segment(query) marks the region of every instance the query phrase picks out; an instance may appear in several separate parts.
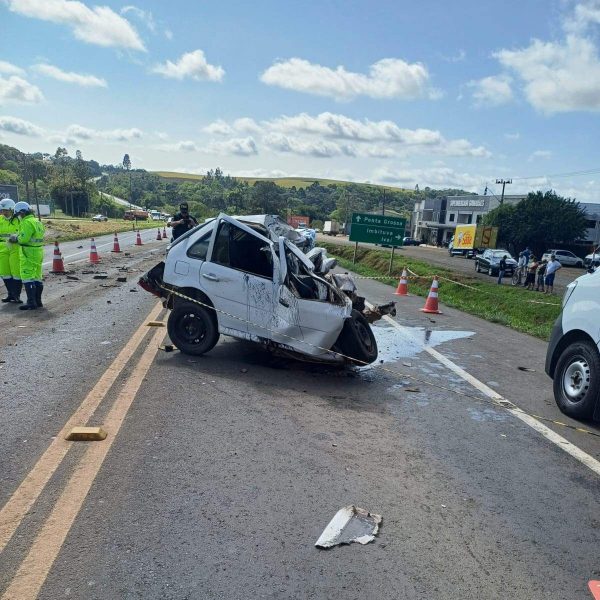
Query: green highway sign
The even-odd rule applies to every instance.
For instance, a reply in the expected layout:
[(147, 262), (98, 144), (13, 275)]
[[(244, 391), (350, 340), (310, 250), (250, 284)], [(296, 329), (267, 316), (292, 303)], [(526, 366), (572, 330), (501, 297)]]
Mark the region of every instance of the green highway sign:
[(406, 219), (401, 217), (363, 213), (353, 213), (351, 229), (349, 240), (357, 242), (371, 243), (392, 246), (402, 246), (405, 233)]

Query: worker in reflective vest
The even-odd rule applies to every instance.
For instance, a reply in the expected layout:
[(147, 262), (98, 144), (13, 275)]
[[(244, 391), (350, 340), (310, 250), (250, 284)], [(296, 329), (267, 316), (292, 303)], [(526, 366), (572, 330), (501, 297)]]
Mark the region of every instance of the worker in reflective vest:
[(19, 202), (15, 204), (14, 211), (19, 219), (19, 233), (10, 237), (8, 241), (19, 244), (20, 254), (20, 268), (21, 278), (27, 294), (27, 303), (20, 306), (20, 310), (31, 310), (43, 307), (41, 298), (43, 289), (42, 264), (43, 262), (44, 226), (34, 215), (29, 204), (25, 202)]
[(20, 271), (20, 256), (19, 245), (9, 243), (9, 238), (13, 235), (18, 234), (19, 228), (19, 219), (15, 216), (14, 211), (15, 202), (11, 198), (6, 198), (0, 201), (0, 277), (3, 279), (7, 289), (7, 296), (1, 299), (2, 302), (21, 303), (20, 297), (22, 286)]

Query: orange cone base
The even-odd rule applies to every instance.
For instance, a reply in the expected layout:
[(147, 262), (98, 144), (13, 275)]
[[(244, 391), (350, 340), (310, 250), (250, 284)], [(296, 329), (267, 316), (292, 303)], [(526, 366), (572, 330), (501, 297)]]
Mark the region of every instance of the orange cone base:
[(439, 310), (434, 310), (426, 308), (421, 308), (420, 311), (425, 313), (434, 314), (444, 314), (438, 309)]
[(399, 286), (398, 288), (394, 293), (394, 295), (401, 296), (409, 296), (408, 291), (405, 289), (401, 289)]

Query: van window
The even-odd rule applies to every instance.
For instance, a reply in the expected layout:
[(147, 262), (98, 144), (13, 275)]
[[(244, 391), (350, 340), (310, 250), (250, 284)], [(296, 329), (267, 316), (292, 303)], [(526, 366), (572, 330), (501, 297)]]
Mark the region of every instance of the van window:
[(212, 262), (265, 278), (272, 279), (273, 271), (271, 248), (269, 244), (264, 242), (255, 236), (227, 222), (222, 222), (219, 227), (212, 255)]

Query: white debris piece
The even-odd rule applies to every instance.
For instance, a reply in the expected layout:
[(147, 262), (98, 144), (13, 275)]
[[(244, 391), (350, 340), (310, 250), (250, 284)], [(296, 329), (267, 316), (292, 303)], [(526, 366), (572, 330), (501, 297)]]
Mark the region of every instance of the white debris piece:
[(364, 545), (374, 540), (378, 532), (382, 519), (381, 515), (373, 514), (363, 509), (350, 505), (339, 510), (327, 526), (317, 541), (315, 546), (321, 548), (330, 548), (336, 545), (356, 542)]

